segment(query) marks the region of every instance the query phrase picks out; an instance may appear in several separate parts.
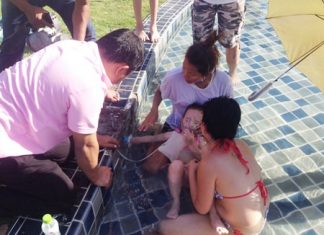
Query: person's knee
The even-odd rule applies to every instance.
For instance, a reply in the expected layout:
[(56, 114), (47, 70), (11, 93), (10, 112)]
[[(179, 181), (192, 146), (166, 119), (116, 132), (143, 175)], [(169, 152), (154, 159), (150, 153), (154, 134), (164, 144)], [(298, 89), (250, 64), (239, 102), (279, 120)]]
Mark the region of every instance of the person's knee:
[[(75, 196), (75, 186), (71, 179), (65, 174), (58, 164), (50, 160), (37, 160), (41, 164), (38, 168), (38, 173), (36, 171), (29, 176), (28, 179), (29, 184), (32, 184), (35, 190), (39, 186), (39, 191), (37, 194), (41, 197), (49, 200), (50, 201), (58, 200), (65, 201), (71, 201)], [(37, 181), (34, 184), (33, 181)]]
[(182, 161), (178, 160), (173, 161), (170, 165), (168, 171), (170, 176), (171, 175), (179, 175), (179, 173), (182, 174), (184, 169), (184, 165)]
[(49, 192), (47, 197), (51, 198), (53, 200), (71, 200), (74, 198), (75, 190), (75, 186), (73, 182), (69, 179), (67, 175), (53, 175), (49, 174), (51, 175), (45, 176), (45, 177), (47, 181), (47, 184), (49, 184)]

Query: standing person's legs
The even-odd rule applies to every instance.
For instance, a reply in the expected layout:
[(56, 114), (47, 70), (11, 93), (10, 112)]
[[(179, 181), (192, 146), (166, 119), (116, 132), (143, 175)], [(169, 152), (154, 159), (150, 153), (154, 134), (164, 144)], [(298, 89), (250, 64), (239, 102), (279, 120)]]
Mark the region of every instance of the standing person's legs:
[(173, 201), (170, 209), (166, 216), (168, 218), (172, 219), (176, 219), (178, 216), (180, 208), (180, 195), (182, 187), (182, 183), (184, 172), (184, 166), (183, 162), (179, 160), (174, 160), (170, 165), (168, 171), (168, 179), (170, 191)]
[(3, 36), (3, 40), (1, 45), (0, 58), (0, 72), (16, 63), (18, 61), (22, 59), (25, 45), (26, 38), (29, 31), (29, 27), (27, 27), (28, 20), (27, 19), (23, 12), (18, 9), (14, 4), (12, 4), (10, 0), (2, 0), (1, 3), (2, 18)]
[(240, 0), (237, 2), (226, 4), (219, 5), (218, 14), (218, 26), (220, 38), (219, 40), (222, 45), (226, 48), (226, 59), (228, 66), (230, 75), (234, 84), (238, 83), (240, 81), (237, 75), (237, 66), (239, 61), (240, 53), (240, 44), (239, 46), (240, 37), (244, 21), (245, 13), (245, 0)]
[(213, 29), (215, 21), (215, 18), (217, 11), (216, 5), (212, 5), (203, 1), (199, 0), (195, 0), (192, 6), (192, 24), (193, 42), (195, 43), (206, 40), (207, 35), (208, 37), (213, 30)]
[(142, 20), (142, 0), (133, 0), (133, 4), (135, 19), (136, 22), (135, 31), (134, 31), (137, 36), (143, 41), (145, 41), (149, 40), (149, 38), (147, 34), (146, 34), (144, 30), (144, 26)]
[[(46, 5), (50, 7), (61, 16), (64, 22), (72, 35), (73, 30), (72, 17), (74, 9), (75, 4), (75, 0), (46, 0)], [(90, 19), (87, 25), (85, 40), (86, 41), (95, 41), (96, 39), (96, 34), (95, 29)], [(36, 1), (36, 2), (39, 0), (31, 0), (31, 2)]]
[[(64, 142), (64, 147), (55, 148), (60, 151), (55, 154), (54, 152), (38, 155), (33, 155), (2, 158), (0, 160), (0, 184), (6, 185), (0, 188), (0, 208), (6, 211), (8, 215), (28, 215), (39, 216), (47, 212), (51, 213), (66, 212), (72, 206), (75, 194), (74, 184), (58, 165), (55, 161), (64, 161), (70, 152), (70, 145)], [(51, 160), (48, 159), (55, 156), (55, 158)]]
[(158, 0), (150, 0), (150, 15), (151, 19), (150, 24), (150, 39), (152, 43), (157, 43), (160, 37), (159, 33), (157, 29), (157, 20), (158, 4)]

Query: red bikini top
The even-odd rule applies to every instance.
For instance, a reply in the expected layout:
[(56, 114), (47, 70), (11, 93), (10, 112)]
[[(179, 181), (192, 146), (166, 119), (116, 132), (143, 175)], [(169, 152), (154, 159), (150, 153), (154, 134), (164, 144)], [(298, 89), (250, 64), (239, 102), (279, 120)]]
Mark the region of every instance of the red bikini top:
[[(234, 196), (224, 196), (219, 193), (220, 192), (215, 192), (215, 198), (219, 200), (226, 199), (234, 199), (244, 197), (248, 195), (254, 191), (258, 188), (259, 188), (261, 196), (262, 197), (264, 201), (264, 205), (266, 205), (266, 201), (268, 197), (268, 191), (263, 181), (259, 180), (258, 182), (257, 180), (255, 187), (253, 188), (248, 192), (240, 195)], [(223, 149), (227, 152), (231, 150), (233, 151), (238, 159), (241, 163), (247, 170), (246, 175), (250, 172), (248, 165), (248, 161), (244, 158), (239, 149), (235, 143), (234, 140), (229, 139), (225, 139), (222, 143), (222, 145)]]
[(228, 139), (224, 139), (223, 143), (222, 144), (223, 149), (227, 152), (231, 150), (233, 151), (240, 162), (247, 170), (246, 174), (248, 174), (250, 171), (248, 165), (248, 161), (245, 159), (244, 158), (239, 149), (234, 141), (235, 140)]

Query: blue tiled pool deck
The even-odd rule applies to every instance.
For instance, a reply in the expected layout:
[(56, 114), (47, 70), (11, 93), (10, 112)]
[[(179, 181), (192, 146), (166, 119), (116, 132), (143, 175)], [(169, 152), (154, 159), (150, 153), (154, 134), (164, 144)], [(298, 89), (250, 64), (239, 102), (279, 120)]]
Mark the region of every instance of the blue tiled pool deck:
[[(239, 67), (239, 76), (242, 82), (235, 87), (235, 99), (240, 103), (242, 111), (241, 127), (238, 136), (246, 141), (254, 152), (257, 160), (263, 169), (263, 176), (270, 192), (271, 202), (267, 223), (262, 235), (324, 235), (324, 94), (316, 87), (297, 69), (292, 69), (267, 92), (252, 103), (246, 99), (255, 90), (278, 76), (290, 66), (280, 40), (266, 18), (267, 0), (247, 0), (247, 8), (246, 21), (241, 41), (242, 52)], [(165, 170), (155, 176), (148, 175), (141, 169), (141, 164), (124, 161), (117, 152), (112, 155), (109, 151), (102, 153), (102, 164), (109, 164), (115, 166), (113, 187), (107, 191), (85, 183), (80, 201), (76, 205), (71, 222), (62, 225), (62, 234), (139, 235), (151, 230), (160, 220), (165, 218), (171, 198), (167, 187)], [(128, 89), (135, 93), (140, 104), (138, 111), (139, 119), (143, 118), (151, 105), (154, 92), (161, 79), (168, 70), (181, 65), (186, 50), (192, 41), (189, 1), (169, 0), (169, 5), (162, 5), (159, 12), (158, 27), (163, 36), (160, 43), (156, 45), (146, 44), (146, 52), (154, 54), (146, 63), (142, 71), (133, 74), (134, 79), (129, 89), (126, 81), (119, 87), (129, 99)], [(9, 234), (40, 234), (40, 220), (20, 217)], [(119, 150), (131, 159), (141, 159), (145, 154), (145, 147)], [(183, 190), (181, 214), (193, 211), (188, 192)], [(160, 122), (163, 123), (171, 108), (170, 102), (166, 101), (160, 105)], [(180, 14), (183, 19), (181, 23), (174, 23), (169, 31), (165, 26), (174, 20), (174, 14)], [(222, 57), (221, 69), (227, 70), (224, 55)], [(71, 177), (79, 178), (76, 171), (71, 171)], [(166, 51), (162, 46), (167, 44)]]

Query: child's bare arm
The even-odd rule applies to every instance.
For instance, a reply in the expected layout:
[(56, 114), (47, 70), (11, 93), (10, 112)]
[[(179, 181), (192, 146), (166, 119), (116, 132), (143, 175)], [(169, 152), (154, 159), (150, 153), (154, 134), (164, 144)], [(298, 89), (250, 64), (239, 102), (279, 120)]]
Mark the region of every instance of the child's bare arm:
[(134, 144), (148, 143), (157, 142), (161, 142), (165, 141), (171, 137), (172, 132), (167, 132), (163, 133), (155, 135), (142, 136), (134, 137), (131, 139), (131, 143)]
[(201, 158), (201, 142), (203, 137), (198, 135), (196, 135), (192, 132), (186, 129), (186, 130), (183, 131), (183, 135), (184, 135), (187, 146), (187, 147), (194, 155), (197, 160), (200, 160)]

